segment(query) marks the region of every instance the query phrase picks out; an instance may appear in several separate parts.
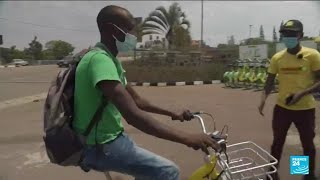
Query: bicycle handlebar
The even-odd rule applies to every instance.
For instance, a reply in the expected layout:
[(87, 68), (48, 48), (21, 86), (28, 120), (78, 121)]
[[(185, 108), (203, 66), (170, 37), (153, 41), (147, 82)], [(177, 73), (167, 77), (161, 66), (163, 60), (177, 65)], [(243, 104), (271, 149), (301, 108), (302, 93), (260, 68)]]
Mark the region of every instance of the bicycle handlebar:
[[(201, 116), (199, 115), (204, 114), (210, 115), (213, 120), (214, 120), (211, 114), (203, 112), (204, 111), (198, 111), (200, 112), (195, 112), (191, 113), (192, 115), (192, 119), (198, 119), (199, 122), (201, 126), (203, 133), (210, 135), (213, 139), (217, 141), (218, 144), (220, 144), (221, 148), (218, 152), (220, 153), (223, 152), (225, 153), (226, 149), (227, 137), (228, 137), (227, 133), (224, 136), (223, 133), (225, 128), (227, 128), (227, 132), (228, 132), (228, 126), (224, 126), (224, 128), (220, 131), (216, 131), (216, 127), (214, 127), (214, 132), (211, 133), (211, 132), (208, 133), (205, 126), (204, 122)], [(215, 120), (214, 122), (214, 126), (215, 126)]]
[(201, 112), (194, 112), (193, 114), (192, 112), (193, 118), (197, 118), (198, 119), (200, 124), (201, 124), (202, 131), (206, 134), (207, 134), (206, 128), (203, 120), (201, 116), (200, 117)]

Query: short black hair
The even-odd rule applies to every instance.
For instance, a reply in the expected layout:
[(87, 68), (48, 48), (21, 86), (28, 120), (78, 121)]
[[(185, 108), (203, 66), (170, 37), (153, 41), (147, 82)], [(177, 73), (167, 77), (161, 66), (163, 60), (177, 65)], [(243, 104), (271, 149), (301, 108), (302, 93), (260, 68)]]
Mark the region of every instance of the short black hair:
[(101, 9), (97, 17), (97, 24), (100, 32), (104, 31), (103, 30), (103, 24), (107, 23), (111, 23), (115, 24), (119, 26), (119, 23), (126, 21), (125, 16), (126, 12), (127, 13), (131, 14), (127, 10), (121, 7), (113, 5), (109, 5)]

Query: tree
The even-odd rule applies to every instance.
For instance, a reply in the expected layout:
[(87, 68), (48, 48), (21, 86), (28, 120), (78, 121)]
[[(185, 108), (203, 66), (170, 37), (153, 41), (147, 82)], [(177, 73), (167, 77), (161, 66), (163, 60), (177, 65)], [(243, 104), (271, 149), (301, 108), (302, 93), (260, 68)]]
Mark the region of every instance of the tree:
[(260, 37), (263, 41), (265, 39), (264, 30), (262, 24), (260, 27)]
[(53, 55), (52, 51), (48, 49), (47, 49), (43, 51), (42, 52), (43, 59), (48, 60), (54, 60), (55, 58)]
[(1, 55), (2, 60), (1, 58), (1, 60), (3, 64), (6, 64), (12, 62), (12, 57), (10, 51), (10, 50), (11, 49), (7, 48), (0, 47)]
[(277, 33), (276, 32), (275, 25), (273, 28), (273, 42), (277, 42), (278, 40)]
[(218, 43), (217, 48), (227, 48), (229, 46), (226, 44), (219, 44)]
[(142, 30), (142, 24), (143, 26), (142, 22), (142, 18), (135, 18), (136, 24), (136, 25), (133, 31), (134, 31), (137, 37), (138, 42), (141, 42), (142, 40), (142, 35), (143, 37)]
[(172, 39), (174, 47), (181, 49), (180, 48), (184, 49), (182, 48), (187, 48), (191, 46), (191, 38), (190, 33), (189, 31), (185, 29), (180, 26), (174, 26), (174, 29), (173, 29), (175, 33), (175, 36), (172, 37)]
[(45, 45), (48, 51), (45, 53), (51, 54), (56, 60), (60, 60), (66, 56), (70, 55), (74, 50), (75, 49), (70, 43), (60, 40), (54, 40), (47, 42)]
[[(283, 20), (280, 25), (280, 30), (281, 30), (284, 23)], [(279, 41), (282, 41), (282, 34), (280, 32)]]
[(32, 60), (39, 60), (43, 57), (41, 57), (42, 53), (41, 54), (43, 46), (42, 45), (38, 40), (37, 42), (37, 37), (36, 35), (29, 45), (29, 48), (25, 49), (25, 52), (26, 54), (31, 56)]
[(301, 38), (301, 41), (305, 41), (310, 40), (311, 41), (315, 39), (312, 37), (305, 36)]
[(26, 55), (24, 51), (19, 51), (21, 50), (16, 49), (16, 46), (11, 46), (10, 49), (10, 57), (13, 59), (25, 59), (26, 57)]
[[(182, 27), (187, 31), (189, 31), (190, 26), (190, 22), (186, 19), (186, 16), (184, 12), (182, 12), (180, 7), (177, 3), (173, 3), (169, 8), (167, 11), (163, 6), (158, 7), (155, 11), (151, 12), (148, 17), (144, 20), (142, 27), (143, 31), (143, 35), (152, 34), (157, 34), (164, 35), (168, 41), (169, 43), (169, 48), (171, 48), (174, 43), (173, 40), (176, 34), (178, 33), (174, 31), (182, 31), (181, 28), (176, 28), (178, 27)], [(191, 34), (186, 32), (185, 35), (190, 35)], [(185, 39), (192, 38), (190, 37), (186, 38), (183, 39)]]
[(235, 45), (235, 39), (233, 35), (232, 35), (228, 41), (228, 45)]

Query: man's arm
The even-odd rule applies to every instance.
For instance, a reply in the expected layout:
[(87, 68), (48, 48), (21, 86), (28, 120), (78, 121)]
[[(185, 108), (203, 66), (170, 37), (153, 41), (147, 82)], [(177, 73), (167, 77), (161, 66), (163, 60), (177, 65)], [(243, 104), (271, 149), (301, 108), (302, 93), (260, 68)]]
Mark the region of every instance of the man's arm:
[(100, 81), (97, 86), (102, 90), (105, 97), (111, 101), (119, 110), (124, 118), (129, 124), (146, 133), (157, 137), (179, 143), (186, 144), (187, 138), (184, 136), (186, 133), (178, 130), (166, 125), (159, 122), (151, 117), (150, 115), (138, 108), (131, 96), (119, 81)]
[(315, 91), (319, 91), (320, 85), (320, 70), (314, 72), (315, 79), (316, 81), (314, 85), (307, 89), (301, 92), (301, 96), (303, 96), (311, 94), (317, 92)]
[(165, 125), (154, 119), (145, 112), (138, 108), (136, 104), (130, 95), (127, 91), (123, 86), (117, 72), (115, 65), (110, 58), (102, 54), (96, 54), (91, 60), (88, 67), (88, 76), (92, 82), (92, 86), (102, 91), (103, 95), (112, 103), (117, 107), (121, 114), (129, 124), (146, 133), (157, 137), (186, 145), (195, 149), (201, 148), (204, 152), (208, 153), (207, 146), (211, 146), (213, 149), (218, 147), (215, 140), (208, 135), (203, 133), (199, 134), (190, 134), (190, 133), (181, 131)]
[(269, 96), (272, 91), (274, 87), (274, 85), (276, 74), (268, 73), (267, 79), (265, 85), (263, 93), (264, 100), (265, 99)]
[(147, 100), (143, 98), (133, 89), (131, 85), (128, 84), (126, 87), (127, 90), (135, 102), (138, 107), (142, 110), (152, 113), (154, 113), (168, 116), (172, 117), (176, 114), (175, 113), (169, 110), (167, 110), (152, 104)]
[(262, 93), (261, 101), (259, 106), (258, 108), (261, 115), (264, 115), (263, 112), (264, 107), (265, 103), (265, 102), (267, 98), (270, 94), (272, 90), (274, 85), (274, 81), (276, 76), (276, 74), (270, 73), (268, 73), (268, 76), (265, 84), (264, 91)]

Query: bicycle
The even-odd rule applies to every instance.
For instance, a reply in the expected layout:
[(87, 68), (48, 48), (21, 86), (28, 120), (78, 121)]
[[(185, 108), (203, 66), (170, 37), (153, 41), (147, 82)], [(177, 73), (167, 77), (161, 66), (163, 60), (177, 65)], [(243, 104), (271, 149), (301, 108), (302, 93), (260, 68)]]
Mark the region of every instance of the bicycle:
[[(201, 126), (203, 132), (211, 135), (211, 137), (217, 141), (221, 148), (217, 150), (210, 148), (209, 150), (210, 154), (205, 156), (205, 164), (192, 173), (189, 180), (201, 180), (205, 179), (216, 180), (236, 180), (255, 179), (262, 180), (263, 177), (267, 177), (272, 180), (271, 174), (276, 173), (278, 169), (274, 166), (279, 162), (265, 150), (256, 144), (250, 141), (242, 142), (230, 145), (227, 146), (228, 131), (229, 127), (225, 125), (221, 131), (216, 131), (216, 124), (214, 119), (212, 115), (208, 113), (202, 112), (193, 113), (194, 118), (198, 119)], [(208, 115), (211, 117), (214, 123), (214, 133), (207, 132), (201, 114)], [(223, 133), (226, 128), (226, 132), (224, 135)]]
[[(215, 139), (220, 146), (220, 149), (216, 149), (208, 148), (210, 154), (204, 157), (205, 164), (193, 172), (189, 178), (189, 180), (202, 180), (206, 179), (211, 180), (243, 180), (257, 178), (257, 180), (263, 180), (260, 178), (268, 176), (270, 180), (272, 180), (271, 174), (276, 173), (278, 169), (274, 166), (279, 162), (275, 158), (266, 151), (256, 144), (250, 141), (242, 142), (230, 145), (227, 145), (228, 131), (229, 127), (225, 125), (221, 131), (216, 131), (216, 124), (214, 119), (212, 115), (208, 113), (200, 111), (202, 112), (193, 112), (193, 119), (198, 119), (202, 129), (203, 133), (210, 135), (214, 139)], [(207, 132), (203, 119), (202, 120), (201, 114), (207, 115), (211, 117), (213, 121), (214, 125), (214, 132)], [(113, 180), (108, 172), (104, 172), (105, 176), (107, 180)], [(255, 172), (260, 172), (259, 174), (255, 174)], [(224, 134), (225, 128), (227, 133)], [(250, 155), (246, 155), (247, 152)]]

